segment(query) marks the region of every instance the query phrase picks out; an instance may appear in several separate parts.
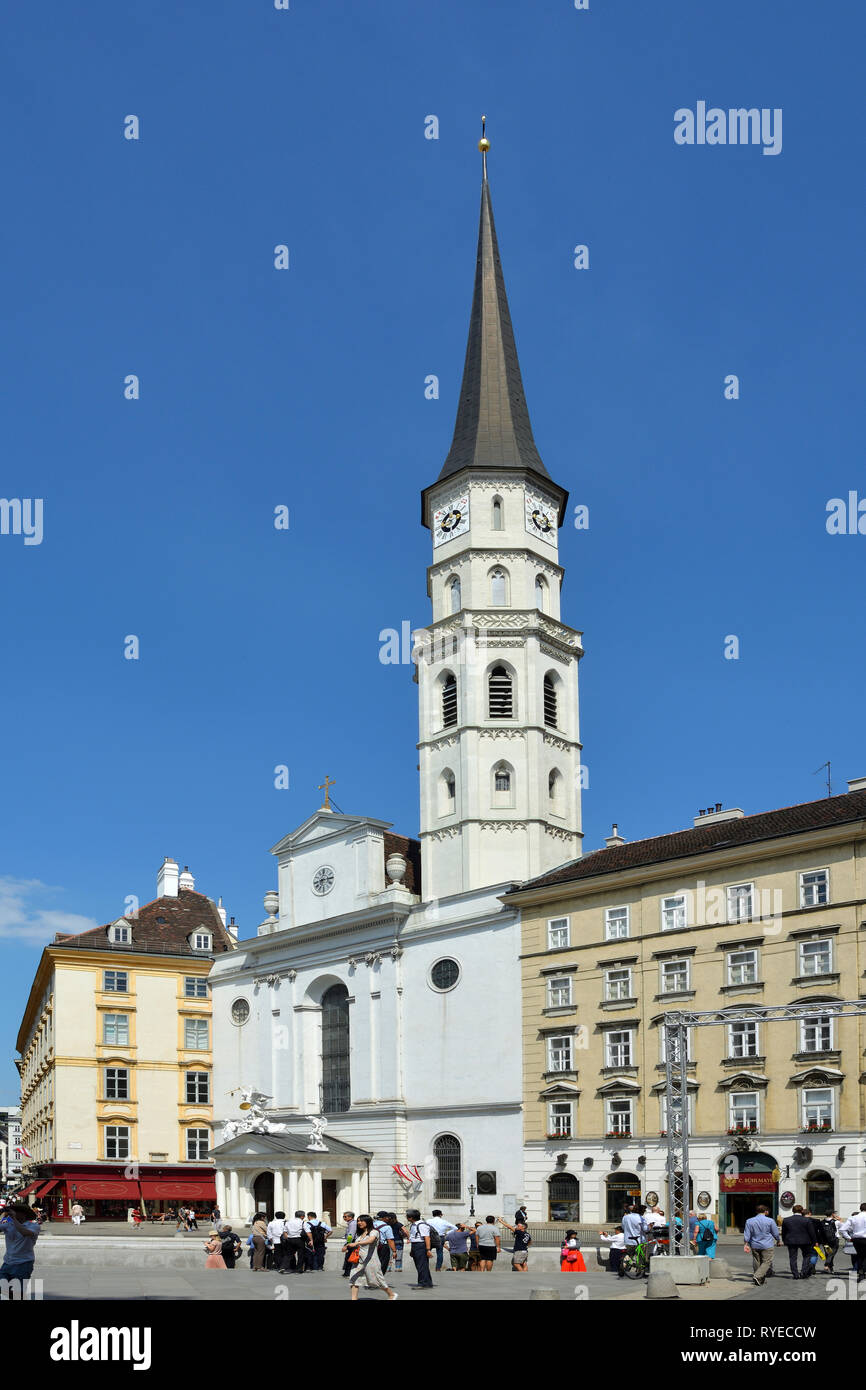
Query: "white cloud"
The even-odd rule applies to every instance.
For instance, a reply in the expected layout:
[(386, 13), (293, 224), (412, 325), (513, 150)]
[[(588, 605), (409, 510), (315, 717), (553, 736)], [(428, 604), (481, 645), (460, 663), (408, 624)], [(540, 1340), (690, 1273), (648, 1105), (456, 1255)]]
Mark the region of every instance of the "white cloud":
[(64, 890), (46, 885), (38, 880), (24, 880), (0, 875), (0, 937), (38, 945), (48, 945), (56, 932), (75, 933), (89, 930), (101, 924), (93, 919), (52, 906), (51, 898)]

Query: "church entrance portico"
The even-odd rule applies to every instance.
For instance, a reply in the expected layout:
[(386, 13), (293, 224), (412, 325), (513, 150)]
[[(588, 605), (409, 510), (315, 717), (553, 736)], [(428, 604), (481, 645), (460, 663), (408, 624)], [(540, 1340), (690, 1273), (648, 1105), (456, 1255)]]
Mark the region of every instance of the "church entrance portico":
[(295, 1210), (316, 1211), (333, 1225), (338, 1224), (344, 1210), (362, 1211), (368, 1201), (368, 1178), (369, 1152), (333, 1138), (324, 1138), (325, 1150), (315, 1151), (308, 1150), (309, 1135), (308, 1131), (275, 1136), (256, 1133), (244, 1134), (217, 1146), (212, 1155), (216, 1164), (217, 1203), (226, 1222), (237, 1228), (248, 1227), (254, 1214), (264, 1210), (269, 1220), (278, 1209), (292, 1214)]

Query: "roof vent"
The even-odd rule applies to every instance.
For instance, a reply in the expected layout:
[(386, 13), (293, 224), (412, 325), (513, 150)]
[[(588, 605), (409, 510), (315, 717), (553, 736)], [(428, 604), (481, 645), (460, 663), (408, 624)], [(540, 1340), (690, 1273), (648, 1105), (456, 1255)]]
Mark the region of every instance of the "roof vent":
[(627, 842), (619, 833), (617, 823), (613, 823), (611, 834), (605, 841), (605, 846), (609, 848), (623, 845)]
[(715, 803), (715, 805), (700, 811), (693, 821), (694, 826), (700, 826), (744, 818), (745, 812), (740, 808), (722, 809), (722, 803)]

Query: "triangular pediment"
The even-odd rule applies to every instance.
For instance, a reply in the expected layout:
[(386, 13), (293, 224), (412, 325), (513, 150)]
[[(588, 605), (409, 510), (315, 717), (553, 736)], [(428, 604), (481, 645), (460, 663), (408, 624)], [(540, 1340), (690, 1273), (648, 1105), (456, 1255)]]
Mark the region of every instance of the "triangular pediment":
[(295, 830), (283, 837), (270, 851), (274, 855), (283, 854), (317, 842), (328, 842), (337, 839), (344, 839), (367, 828), (384, 833), (392, 824), (375, 818), (351, 815), (320, 808)]
[(540, 1099), (548, 1099), (560, 1096), (568, 1098), (576, 1097), (580, 1095), (580, 1088), (570, 1083), (564, 1082), (560, 1082), (552, 1085), (539, 1093)]
[(310, 1130), (304, 1129), (283, 1134), (269, 1134), (254, 1132), (242, 1134), (213, 1146), (211, 1153), (219, 1163), (246, 1158), (260, 1159), (271, 1164), (282, 1158), (287, 1161), (307, 1161), (314, 1167), (328, 1166), (338, 1160), (365, 1160), (372, 1155), (362, 1148), (323, 1134), (324, 1149), (309, 1150)]
[(596, 1095), (604, 1095), (617, 1093), (620, 1094), (626, 1093), (635, 1094), (639, 1093), (641, 1089), (640, 1085), (627, 1079), (615, 1079), (598, 1088)]

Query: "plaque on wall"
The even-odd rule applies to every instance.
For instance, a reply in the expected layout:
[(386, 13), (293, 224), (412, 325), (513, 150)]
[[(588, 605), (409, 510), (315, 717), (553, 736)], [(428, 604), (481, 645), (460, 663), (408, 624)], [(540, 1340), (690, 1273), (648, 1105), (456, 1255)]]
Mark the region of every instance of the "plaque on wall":
[(704, 1190), (699, 1193), (697, 1197), (697, 1204), (700, 1208), (705, 1209), (711, 1205), (712, 1199), (711, 1194), (707, 1191)]
[(654, 1191), (646, 1192), (645, 1199), (646, 1204), (650, 1206), (654, 1206), (658, 1204), (659, 1200), (659, 1194)]

